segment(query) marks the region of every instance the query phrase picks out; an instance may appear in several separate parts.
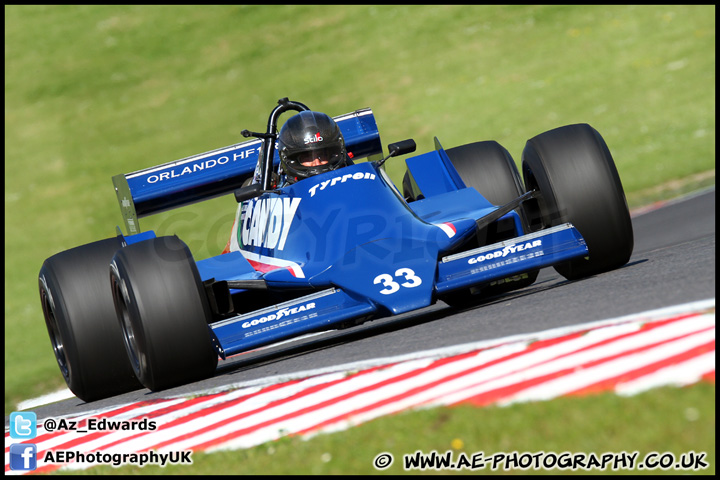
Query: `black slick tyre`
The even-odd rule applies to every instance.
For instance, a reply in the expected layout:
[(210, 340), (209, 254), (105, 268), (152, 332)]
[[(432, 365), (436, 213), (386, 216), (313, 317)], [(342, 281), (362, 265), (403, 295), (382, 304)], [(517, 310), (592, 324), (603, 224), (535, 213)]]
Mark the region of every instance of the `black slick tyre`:
[(214, 374), (218, 360), (218, 355), (213, 346), (208, 325), (210, 309), (195, 262), (187, 246), (174, 235), (150, 239), (130, 245), (117, 252), (111, 263), (111, 275), (112, 292), (128, 357), (136, 375), (143, 385), (154, 391), (161, 390), (210, 377)]
[(538, 188), (543, 196), (538, 200), (543, 226), (548, 227), (570, 222), (575, 226), (586, 241), (588, 248), (588, 256), (555, 266), (556, 271), (568, 279), (577, 279), (601, 273), (620, 267), (628, 262), (632, 253), (634, 242), (632, 225), (622, 185), (613, 159), (603, 137), (587, 123), (564, 126), (541, 134), (527, 141), (522, 156), (522, 170), (527, 190)]
[(117, 321), (108, 273), (111, 258), (122, 246), (120, 238), (115, 237), (80, 246), (57, 254), (45, 260), (39, 273), (39, 287), (41, 303), (54, 354), (69, 389), (80, 399), (89, 402), (134, 390), (143, 387), (135, 376), (125, 351), (121, 331)]
[[(481, 141), (448, 149), (446, 152), (456, 170), (467, 187), (472, 187), (494, 205), (501, 206), (515, 199), (525, 193), (521, 176), (510, 153), (496, 141)], [(462, 306), (474, 300), (478, 294), (486, 297), (529, 286), (536, 280), (539, 271), (531, 271), (500, 280), (489, 285), (451, 293), (443, 299), (446, 303), (456, 306)], [(512, 238), (517, 234), (513, 227), (506, 232), (500, 231), (489, 232), (487, 244)], [(529, 226), (525, 209), (521, 207), (518, 211), (524, 232), (529, 233)]]

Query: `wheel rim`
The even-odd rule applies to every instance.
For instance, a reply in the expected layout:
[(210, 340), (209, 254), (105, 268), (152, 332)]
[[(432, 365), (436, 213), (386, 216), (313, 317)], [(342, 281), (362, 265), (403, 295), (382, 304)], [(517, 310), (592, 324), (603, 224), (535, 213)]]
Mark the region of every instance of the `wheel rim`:
[(116, 311), (118, 314), (123, 338), (129, 359), (136, 376), (140, 377), (140, 351), (137, 338), (132, 324), (130, 312), (128, 306), (129, 301), (127, 289), (124, 284), (119, 280), (113, 271), (112, 280), (112, 288)]
[(41, 292), (41, 303), (54, 354), (58, 363), (60, 369), (65, 379), (69, 379), (70, 374), (68, 366), (68, 362), (58, 324), (55, 314), (55, 307), (54, 302), (50, 293), (47, 289), (47, 286), (44, 278), (41, 278), (42, 285)]

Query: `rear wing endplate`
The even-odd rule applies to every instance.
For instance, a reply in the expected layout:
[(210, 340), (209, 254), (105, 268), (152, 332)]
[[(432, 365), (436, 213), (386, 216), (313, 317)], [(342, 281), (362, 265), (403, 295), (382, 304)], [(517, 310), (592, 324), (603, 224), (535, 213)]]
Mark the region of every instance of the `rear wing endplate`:
[[(140, 233), (139, 218), (228, 194), (239, 188), (245, 180), (254, 174), (263, 140), (255, 139), (131, 173), (117, 175), (112, 178), (123, 219), (129, 236)], [(334, 117), (343, 134), (347, 150), (354, 160), (369, 157), (371, 161), (382, 154), (382, 147), (376, 122), (371, 108), (366, 108), (344, 115)], [(276, 151), (274, 162), (275, 168), (279, 163), (279, 158)]]

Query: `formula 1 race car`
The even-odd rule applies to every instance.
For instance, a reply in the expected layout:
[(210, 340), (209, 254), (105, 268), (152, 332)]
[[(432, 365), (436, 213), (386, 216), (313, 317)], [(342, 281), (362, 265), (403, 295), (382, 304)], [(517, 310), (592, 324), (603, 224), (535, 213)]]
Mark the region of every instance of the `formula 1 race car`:
[[(522, 155), (523, 182), (512, 156), (496, 141), (481, 141), (444, 150), (435, 138), (435, 150), (408, 158), (400, 192), (382, 167), (387, 159), (415, 151), (412, 139), (390, 144), (384, 156), (373, 112), (368, 108), (336, 117), (354, 164), (276, 189), (270, 179), (280, 165), (275, 146), (278, 119), (284, 112), (309, 110), (304, 104), (283, 98), (271, 112), (265, 133), (242, 132), (249, 141), (113, 178), (127, 233), (67, 250), (46, 259), (39, 273), (40, 298), (54, 353), (70, 391), (86, 402), (145, 387), (155, 391), (212, 377), (220, 359), (306, 333), (353, 326), (366, 321), (420, 309), (441, 300), (452, 306), (473, 304), (478, 299), (531, 285), (542, 267), (552, 266), (566, 279), (579, 279), (626, 265), (633, 250), (633, 232), (623, 189), (613, 159), (601, 135), (587, 124), (565, 125), (528, 140)], [(140, 231), (138, 218), (231, 193), (243, 204), (243, 249), (196, 261), (180, 238)], [(257, 171), (260, 181), (243, 186)]]

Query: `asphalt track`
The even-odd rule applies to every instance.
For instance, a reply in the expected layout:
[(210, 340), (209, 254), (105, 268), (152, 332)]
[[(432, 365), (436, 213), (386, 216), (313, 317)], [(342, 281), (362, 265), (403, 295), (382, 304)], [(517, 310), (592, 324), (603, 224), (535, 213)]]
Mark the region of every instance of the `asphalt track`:
[(214, 378), (157, 393), (145, 389), (90, 403), (74, 398), (31, 409), (41, 418), (71, 415), (111, 406), (208, 390), (218, 390), (225, 386), (261, 380), (267, 377), (291, 375), (295, 373), (444, 347), (579, 324), (715, 297), (715, 187), (708, 190), (633, 214), (635, 246), (630, 262), (620, 269), (578, 281), (568, 282), (551, 268), (543, 269), (535, 284), (527, 288), (487, 300), (482, 304), (462, 310), (452, 309), (441, 302), (420, 311), (370, 322), (346, 330), (332, 331), (229, 358), (221, 362)]

